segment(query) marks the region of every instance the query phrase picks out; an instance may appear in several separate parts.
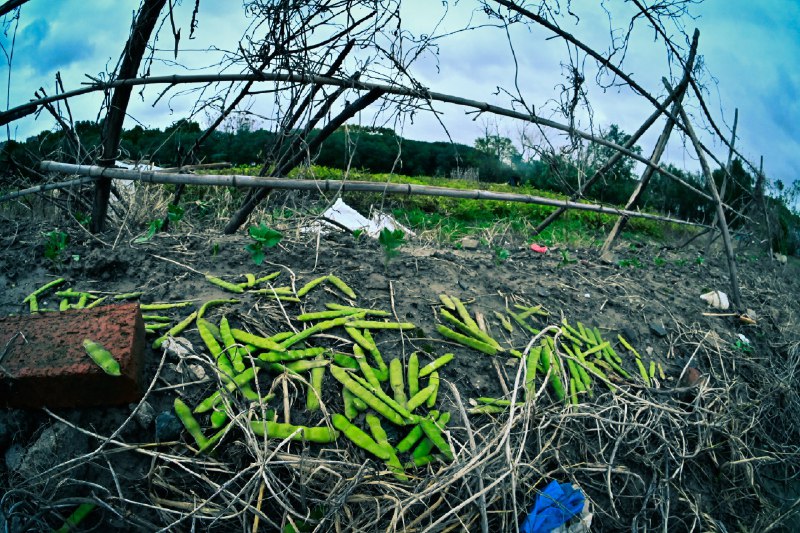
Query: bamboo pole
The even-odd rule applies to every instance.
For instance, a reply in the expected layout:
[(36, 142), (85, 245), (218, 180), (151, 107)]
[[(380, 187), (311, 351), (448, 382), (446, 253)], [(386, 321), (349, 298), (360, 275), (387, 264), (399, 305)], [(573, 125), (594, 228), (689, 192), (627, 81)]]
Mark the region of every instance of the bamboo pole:
[(20, 190), (0, 196), (0, 204), (13, 199), (47, 191), (50, 190), (63, 189), (75, 186), (78, 186), (94, 182), (96, 178), (92, 177), (84, 177), (62, 182), (44, 184)]
[(704, 224), (641, 212), (624, 210), (596, 204), (587, 204), (530, 195), (479, 190), (452, 189), (447, 187), (346, 180), (324, 180), (273, 178), (268, 178), (240, 175), (202, 175), (108, 168), (90, 165), (77, 165), (44, 160), (38, 167), (43, 171), (60, 172), (78, 175), (139, 181), (147, 183), (196, 185), (203, 186), (225, 186), (290, 190), (302, 190), (337, 194), (343, 192), (368, 192), (385, 194), (436, 196), (466, 199), (515, 202), (596, 212), (609, 215), (624, 216), (699, 227), (710, 227)]
[[(738, 280), (737, 267), (731, 239), (721, 199), (719, 195), (709, 166), (685, 109), (681, 106), (679, 109), (681, 118), (684, 124), (685, 130), (689, 136), (696, 150), (701, 166), (703, 172), (705, 176), (708, 188), (711, 192), (715, 202), (719, 228), (722, 234), (729, 271), (731, 288), (733, 301), (737, 311), (742, 312), (743, 308)], [(665, 79), (664, 83), (669, 89), (669, 82)]]

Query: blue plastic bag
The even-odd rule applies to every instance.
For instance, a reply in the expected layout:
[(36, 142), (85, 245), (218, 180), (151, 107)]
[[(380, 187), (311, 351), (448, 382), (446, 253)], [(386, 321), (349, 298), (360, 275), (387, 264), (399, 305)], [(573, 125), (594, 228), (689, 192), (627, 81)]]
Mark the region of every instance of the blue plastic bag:
[(549, 483), (535, 501), (534, 507), (519, 529), (521, 533), (549, 533), (565, 523), (571, 518), (582, 512), (585, 501), (584, 494), (567, 483), (560, 483), (554, 480)]

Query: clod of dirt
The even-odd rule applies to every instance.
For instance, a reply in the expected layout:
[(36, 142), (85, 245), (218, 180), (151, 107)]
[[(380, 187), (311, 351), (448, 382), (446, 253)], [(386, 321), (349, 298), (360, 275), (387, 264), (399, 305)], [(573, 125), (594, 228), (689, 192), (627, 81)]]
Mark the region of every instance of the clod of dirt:
[[(61, 476), (52, 472), (43, 476), (39, 476), (55, 466), (84, 454), (88, 449), (88, 437), (84, 434), (61, 422), (57, 422), (46, 428), (35, 442), (28, 446), (18, 464), (9, 465), (14, 473), (29, 482), (32, 486), (49, 483), (58, 480)], [(82, 476), (86, 467), (82, 466), (75, 470), (69, 472), (69, 476)]]
[(649, 325), (650, 330), (659, 337), (666, 337), (668, 332), (663, 326), (655, 322), (651, 322)]
[(157, 417), (155, 423), (155, 437), (157, 442), (165, 442), (177, 440), (182, 432), (183, 427), (172, 411), (162, 411)]

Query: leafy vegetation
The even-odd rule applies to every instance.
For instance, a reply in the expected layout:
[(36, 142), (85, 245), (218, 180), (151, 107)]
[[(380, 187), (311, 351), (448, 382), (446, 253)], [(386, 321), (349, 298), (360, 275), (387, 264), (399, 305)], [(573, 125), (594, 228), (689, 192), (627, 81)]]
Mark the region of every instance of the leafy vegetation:
[(384, 252), (384, 266), (388, 268), (389, 261), (399, 253), (398, 250), (405, 242), (405, 233), (400, 229), (391, 230), (387, 228), (383, 228), (379, 235), (378, 240)]
[(244, 247), (249, 253), (255, 265), (260, 265), (263, 261), (265, 257), (265, 250), (275, 246), (280, 242), (283, 236), (280, 232), (270, 228), (262, 222), (257, 226), (251, 226), (248, 231), (253, 242)]
[[(603, 145), (577, 143), (569, 149), (544, 148), (531, 157), (521, 155), (510, 138), (488, 134), (475, 140), (474, 146), (445, 142), (425, 142), (403, 138), (391, 129), (345, 125), (333, 133), (322, 145), (314, 160), (315, 166), (298, 166), (289, 175), (322, 179), (348, 178), (436, 185), (461, 188), (483, 188), (562, 198), (574, 194), (613, 154), (613, 150)], [(270, 162), (269, 155), (279, 141), (273, 133), (244, 121), (214, 132), (192, 155), (185, 151), (204, 133), (199, 123), (181, 119), (162, 131), (136, 126), (122, 133), (121, 151), (134, 160), (152, 160), (165, 167), (197, 161), (210, 162), (228, 161), (235, 166), (223, 173), (258, 175)], [(425, 197), (380, 201), (416, 228), (435, 229), (452, 241), (485, 228), (489, 221), (502, 221), (518, 232), (546, 216), (553, 208), (529, 205)], [(689, 193), (673, 180), (657, 172), (652, 178), (638, 208), (695, 221), (709, 222), (715, 213), (711, 202)], [(788, 206), (795, 206), (800, 196), (800, 181), (789, 187), (778, 181), (765, 200), (772, 214), (773, 249), (787, 254), (800, 252), (800, 216)], [(33, 168), (39, 159), (54, 158), (70, 161), (69, 141), (61, 131), (46, 131), (23, 142), (4, 142), (0, 159), (21, 163), (15, 168)], [(633, 161), (624, 157), (583, 194), (589, 202), (624, 203), (638, 183)], [(729, 178), (718, 168), (713, 178), (721, 190), (724, 181), (724, 202), (742, 210), (754, 196), (757, 181), (738, 159), (733, 161)], [(542, 240), (563, 241), (564, 227), (590, 235), (605, 230), (609, 217), (590, 213), (570, 214)], [(213, 213), (223, 216), (218, 199), (205, 192), (184, 196), (184, 208), (202, 217)], [(101, 123), (77, 122), (76, 131), (90, 153), (100, 145)], [(614, 123), (598, 133), (605, 140), (624, 145), (631, 137)], [(705, 188), (703, 176), (669, 165), (666, 170), (698, 188)], [(658, 238), (664, 225), (633, 220), (633, 229)], [(359, 195), (363, 200), (347, 200), (352, 205), (373, 203), (379, 195)], [(747, 219), (734, 217), (731, 229), (737, 229)], [(170, 213), (170, 220), (184, 216), (176, 211)], [(230, 198), (237, 199), (241, 191), (231, 190)]]
[(63, 259), (63, 255), (69, 242), (69, 235), (62, 231), (58, 230), (54, 230), (44, 234), (45, 239), (44, 248), (44, 257), (54, 263), (60, 263)]

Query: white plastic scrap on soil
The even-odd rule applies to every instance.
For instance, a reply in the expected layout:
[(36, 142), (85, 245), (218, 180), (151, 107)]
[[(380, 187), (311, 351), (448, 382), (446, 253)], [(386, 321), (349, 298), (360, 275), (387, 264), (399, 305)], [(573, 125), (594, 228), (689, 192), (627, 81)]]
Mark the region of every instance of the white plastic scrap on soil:
[[(398, 229), (402, 230), (407, 236), (416, 236), (414, 232), (401, 224), (391, 215), (377, 211), (373, 212), (370, 220), (344, 202), (341, 198), (337, 198), (334, 204), (327, 209), (321, 216), (321, 220), (301, 229), (305, 232), (319, 232), (326, 234), (332, 229), (341, 230), (341, 225), (351, 231), (361, 230), (372, 238), (377, 238), (381, 231), (385, 228), (391, 231)], [(325, 219), (338, 223), (340, 226), (328, 223)]]

